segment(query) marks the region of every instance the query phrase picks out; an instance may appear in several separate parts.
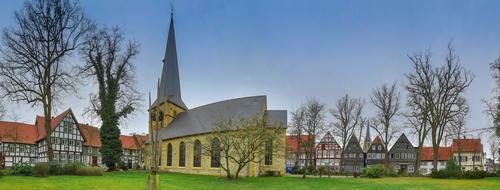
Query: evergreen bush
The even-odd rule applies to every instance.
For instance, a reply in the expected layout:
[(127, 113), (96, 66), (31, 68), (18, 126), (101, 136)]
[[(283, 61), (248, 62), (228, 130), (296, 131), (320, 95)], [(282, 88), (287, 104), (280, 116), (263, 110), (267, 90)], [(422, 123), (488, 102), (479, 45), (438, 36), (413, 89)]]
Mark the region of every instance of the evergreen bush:
[(15, 175), (23, 175), (27, 176), (32, 175), (33, 171), (33, 169), (31, 165), (30, 164), (22, 163), (23, 164), (18, 164), (15, 168), (15, 169), (13, 173)]
[(62, 175), (63, 173), (63, 169), (62, 165), (57, 162), (50, 162), (48, 163), (49, 169), (49, 174), (52, 175)]
[(34, 176), (43, 177), (48, 176), (49, 174), (49, 167), (48, 163), (37, 163), (33, 168), (33, 172)]

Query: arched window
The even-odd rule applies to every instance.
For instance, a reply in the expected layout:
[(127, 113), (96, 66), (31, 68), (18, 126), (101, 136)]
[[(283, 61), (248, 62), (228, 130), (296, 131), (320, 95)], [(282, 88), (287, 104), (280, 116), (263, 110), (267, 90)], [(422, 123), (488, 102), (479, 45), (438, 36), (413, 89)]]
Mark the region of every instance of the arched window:
[(193, 150), (194, 148), (193, 153), (194, 151), (193, 158), (193, 167), (201, 167), (201, 144), (199, 140), (195, 140)]
[(167, 147), (167, 166), (172, 166), (172, 145), (169, 143)]
[(212, 141), (211, 150), (212, 150), (211, 155), (211, 167), (215, 168), (220, 167), (219, 162), (220, 164), (220, 141), (216, 138)]
[(181, 142), (179, 146), (179, 167), (184, 167), (185, 165), (185, 146), (184, 142)]
[(265, 165), (272, 165), (272, 140), (268, 140), (266, 143), (265, 148)]

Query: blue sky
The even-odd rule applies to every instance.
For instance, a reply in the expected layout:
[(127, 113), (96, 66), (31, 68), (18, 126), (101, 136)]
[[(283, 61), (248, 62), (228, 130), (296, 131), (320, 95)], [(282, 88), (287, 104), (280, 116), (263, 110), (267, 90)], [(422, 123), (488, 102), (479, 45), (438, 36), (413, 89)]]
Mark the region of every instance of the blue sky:
[[(331, 107), (335, 100), (347, 93), (367, 100), (372, 89), (383, 84), (397, 81), (403, 96), (404, 74), (411, 70), (407, 54), (428, 49), (432, 50), (434, 64), (442, 63), (447, 43), (452, 40), (462, 65), (474, 73), (475, 79), (466, 93), (471, 109), (468, 128), (481, 128), (490, 125), (483, 113), (484, 106), (480, 100), (490, 96), (494, 83), (490, 76), (489, 63), (500, 55), (500, 1), (460, 1), (456, 0), (422, 1), (399, 0), (395, 1), (327, 1), (260, 0), (246, 1), (234, 0), (144, 1), (118, 0), (112, 1), (86, 0), (81, 2), (88, 15), (104, 26), (120, 26), (127, 37), (141, 43), (140, 53), (136, 60), (138, 85), (145, 96), (150, 91), (155, 94), (156, 79), (160, 77), (170, 15), (170, 4), (173, 3), (175, 11), (175, 25), (182, 93), (184, 102), (191, 108), (216, 101), (245, 96), (268, 95), (268, 109), (293, 109), (309, 98), (315, 98)], [(78, 97), (67, 97), (57, 109), (61, 111), (71, 106), (78, 115), (88, 103), (87, 95), (93, 89), (90, 84), (82, 89)], [(22, 2), (17, 0), (3, 0), (0, 7), (0, 28), (13, 24), (13, 11), (22, 8)], [(125, 133), (147, 131), (147, 117), (144, 111), (132, 117), (122, 129)], [(41, 109), (31, 109), (25, 105), (9, 105), (10, 110), (15, 110), (24, 122), (34, 122), (33, 112), (41, 114)], [(367, 103), (366, 116), (374, 116), (373, 107)], [(81, 116), (80, 122), (90, 122)]]

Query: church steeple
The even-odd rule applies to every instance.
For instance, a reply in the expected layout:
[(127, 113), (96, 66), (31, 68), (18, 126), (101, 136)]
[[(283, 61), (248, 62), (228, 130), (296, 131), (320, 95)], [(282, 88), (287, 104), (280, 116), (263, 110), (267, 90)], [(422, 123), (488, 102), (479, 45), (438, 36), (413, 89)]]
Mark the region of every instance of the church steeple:
[(368, 126), (367, 125), (366, 134), (365, 136), (363, 149), (366, 153), (370, 147), (371, 143), (370, 131), (370, 127)]
[(170, 102), (186, 110), (187, 110), (187, 106), (184, 103), (181, 96), (179, 75), (177, 55), (175, 37), (173, 17), (173, 13), (171, 13), (170, 25), (169, 29), (167, 42), (166, 49), (163, 61), (163, 66), (161, 79), (160, 81), (159, 96), (155, 102), (155, 103), (161, 103), (168, 100)]

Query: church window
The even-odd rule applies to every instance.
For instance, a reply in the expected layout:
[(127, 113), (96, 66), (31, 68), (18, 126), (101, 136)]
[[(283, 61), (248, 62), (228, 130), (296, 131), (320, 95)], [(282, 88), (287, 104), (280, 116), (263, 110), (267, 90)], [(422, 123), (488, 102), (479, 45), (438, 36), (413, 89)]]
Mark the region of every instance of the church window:
[(268, 140), (266, 143), (265, 148), (265, 165), (272, 165), (272, 140)]
[(184, 167), (185, 165), (185, 146), (184, 142), (181, 142), (179, 146), (179, 167)]
[(211, 156), (211, 167), (215, 168), (220, 167), (220, 142), (216, 137), (212, 142), (212, 146), (211, 151), (212, 149)]
[(169, 143), (167, 147), (167, 166), (172, 166), (172, 144)]
[(201, 167), (201, 144), (199, 140), (195, 140), (194, 147), (193, 146), (194, 151), (193, 158), (193, 167)]

